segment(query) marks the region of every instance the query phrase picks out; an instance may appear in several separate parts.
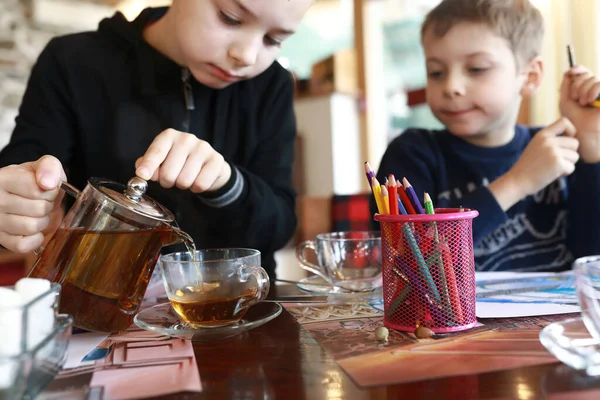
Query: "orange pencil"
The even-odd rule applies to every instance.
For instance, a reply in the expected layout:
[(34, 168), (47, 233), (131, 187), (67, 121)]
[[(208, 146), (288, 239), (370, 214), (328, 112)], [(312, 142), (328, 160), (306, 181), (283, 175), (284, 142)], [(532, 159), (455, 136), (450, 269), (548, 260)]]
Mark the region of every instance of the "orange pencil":
[(390, 214), (389, 194), (388, 189), (385, 185), (381, 185), (381, 192), (382, 204), (384, 208), (385, 212), (385, 214)]
[(442, 257), (450, 299), (451, 304), (455, 314), (459, 323), (461, 323), (463, 319), (463, 313), (456, 278), (454, 271), (452, 254), (447, 242), (443, 241), (439, 243), (441, 249)]

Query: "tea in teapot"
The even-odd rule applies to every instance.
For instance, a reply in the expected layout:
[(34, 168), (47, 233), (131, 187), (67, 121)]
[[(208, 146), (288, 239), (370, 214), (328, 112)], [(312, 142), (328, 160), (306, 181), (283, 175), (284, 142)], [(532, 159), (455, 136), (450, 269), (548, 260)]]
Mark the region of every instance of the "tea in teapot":
[(144, 195), (146, 182), (138, 178), (133, 178), (125, 189), (117, 183), (92, 177), (82, 193), (67, 185), (67, 192), (77, 194), (75, 203), (33, 266), (28, 276), (45, 278), (62, 284), (59, 312), (73, 315), (75, 326), (88, 330), (104, 332), (120, 332), (129, 328), (142, 300), (162, 247), (173, 243), (184, 242), (195, 255), (195, 247), (189, 235), (172, 225), (173, 215), (162, 206)]

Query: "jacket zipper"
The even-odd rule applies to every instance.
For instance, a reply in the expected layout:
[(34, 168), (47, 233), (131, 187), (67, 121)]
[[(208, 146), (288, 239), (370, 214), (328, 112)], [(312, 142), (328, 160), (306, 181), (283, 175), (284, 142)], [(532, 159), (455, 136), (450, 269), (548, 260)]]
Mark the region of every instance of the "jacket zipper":
[(183, 122), (183, 128), (185, 132), (190, 132), (190, 121), (191, 115), (190, 111), (195, 110), (193, 91), (192, 86), (190, 81), (191, 75), (190, 71), (186, 68), (182, 68), (181, 80), (182, 80), (184, 96), (186, 110), (186, 114), (185, 118)]

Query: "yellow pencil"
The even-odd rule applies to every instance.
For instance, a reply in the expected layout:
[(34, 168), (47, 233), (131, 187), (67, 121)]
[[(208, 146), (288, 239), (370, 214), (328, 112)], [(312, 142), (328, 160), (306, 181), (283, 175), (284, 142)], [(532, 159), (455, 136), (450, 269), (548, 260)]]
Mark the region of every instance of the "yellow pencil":
[(380, 185), (378, 181), (374, 176), (372, 179), (372, 189), (375, 199), (377, 206), (377, 207), (379, 214), (383, 214), (385, 213), (385, 209), (383, 206), (381, 199), (381, 189)]

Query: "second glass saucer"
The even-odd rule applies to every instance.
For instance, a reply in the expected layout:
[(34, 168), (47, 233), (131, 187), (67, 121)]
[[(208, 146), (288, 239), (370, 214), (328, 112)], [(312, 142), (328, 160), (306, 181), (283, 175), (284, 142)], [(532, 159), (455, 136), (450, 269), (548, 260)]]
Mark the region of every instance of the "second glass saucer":
[(320, 276), (316, 275), (301, 279), (297, 285), (299, 289), (305, 292), (315, 294), (326, 294), (328, 297), (328, 303), (345, 303), (368, 302), (376, 301), (382, 299), (382, 287), (378, 287), (371, 291), (359, 292), (355, 292), (351, 293), (338, 291), (335, 287), (331, 286)]
[(283, 308), (280, 304), (272, 302), (262, 302), (250, 307), (245, 316), (241, 320), (234, 324), (217, 327), (208, 327), (202, 328), (190, 326), (180, 319), (179, 315), (175, 312), (170, 303), (166, 302), (146, 309), (138, 313), (134, 319), (134, 323), (139, 327), (146, 330), (159, 333), (168, 336), (197, 341), (205, 341), (229, 338), (260, 326), (272, 320), (281, 314)]
[(565, 364), (577, 370), (584, 370), (589, 376), (596, 376), (600, 375), (600, 342), (591, 336), (582, 319), (580, 317), (553, 323), (545, 327), (540, 333), (539, 337), (542, 344), (547, 350)]

